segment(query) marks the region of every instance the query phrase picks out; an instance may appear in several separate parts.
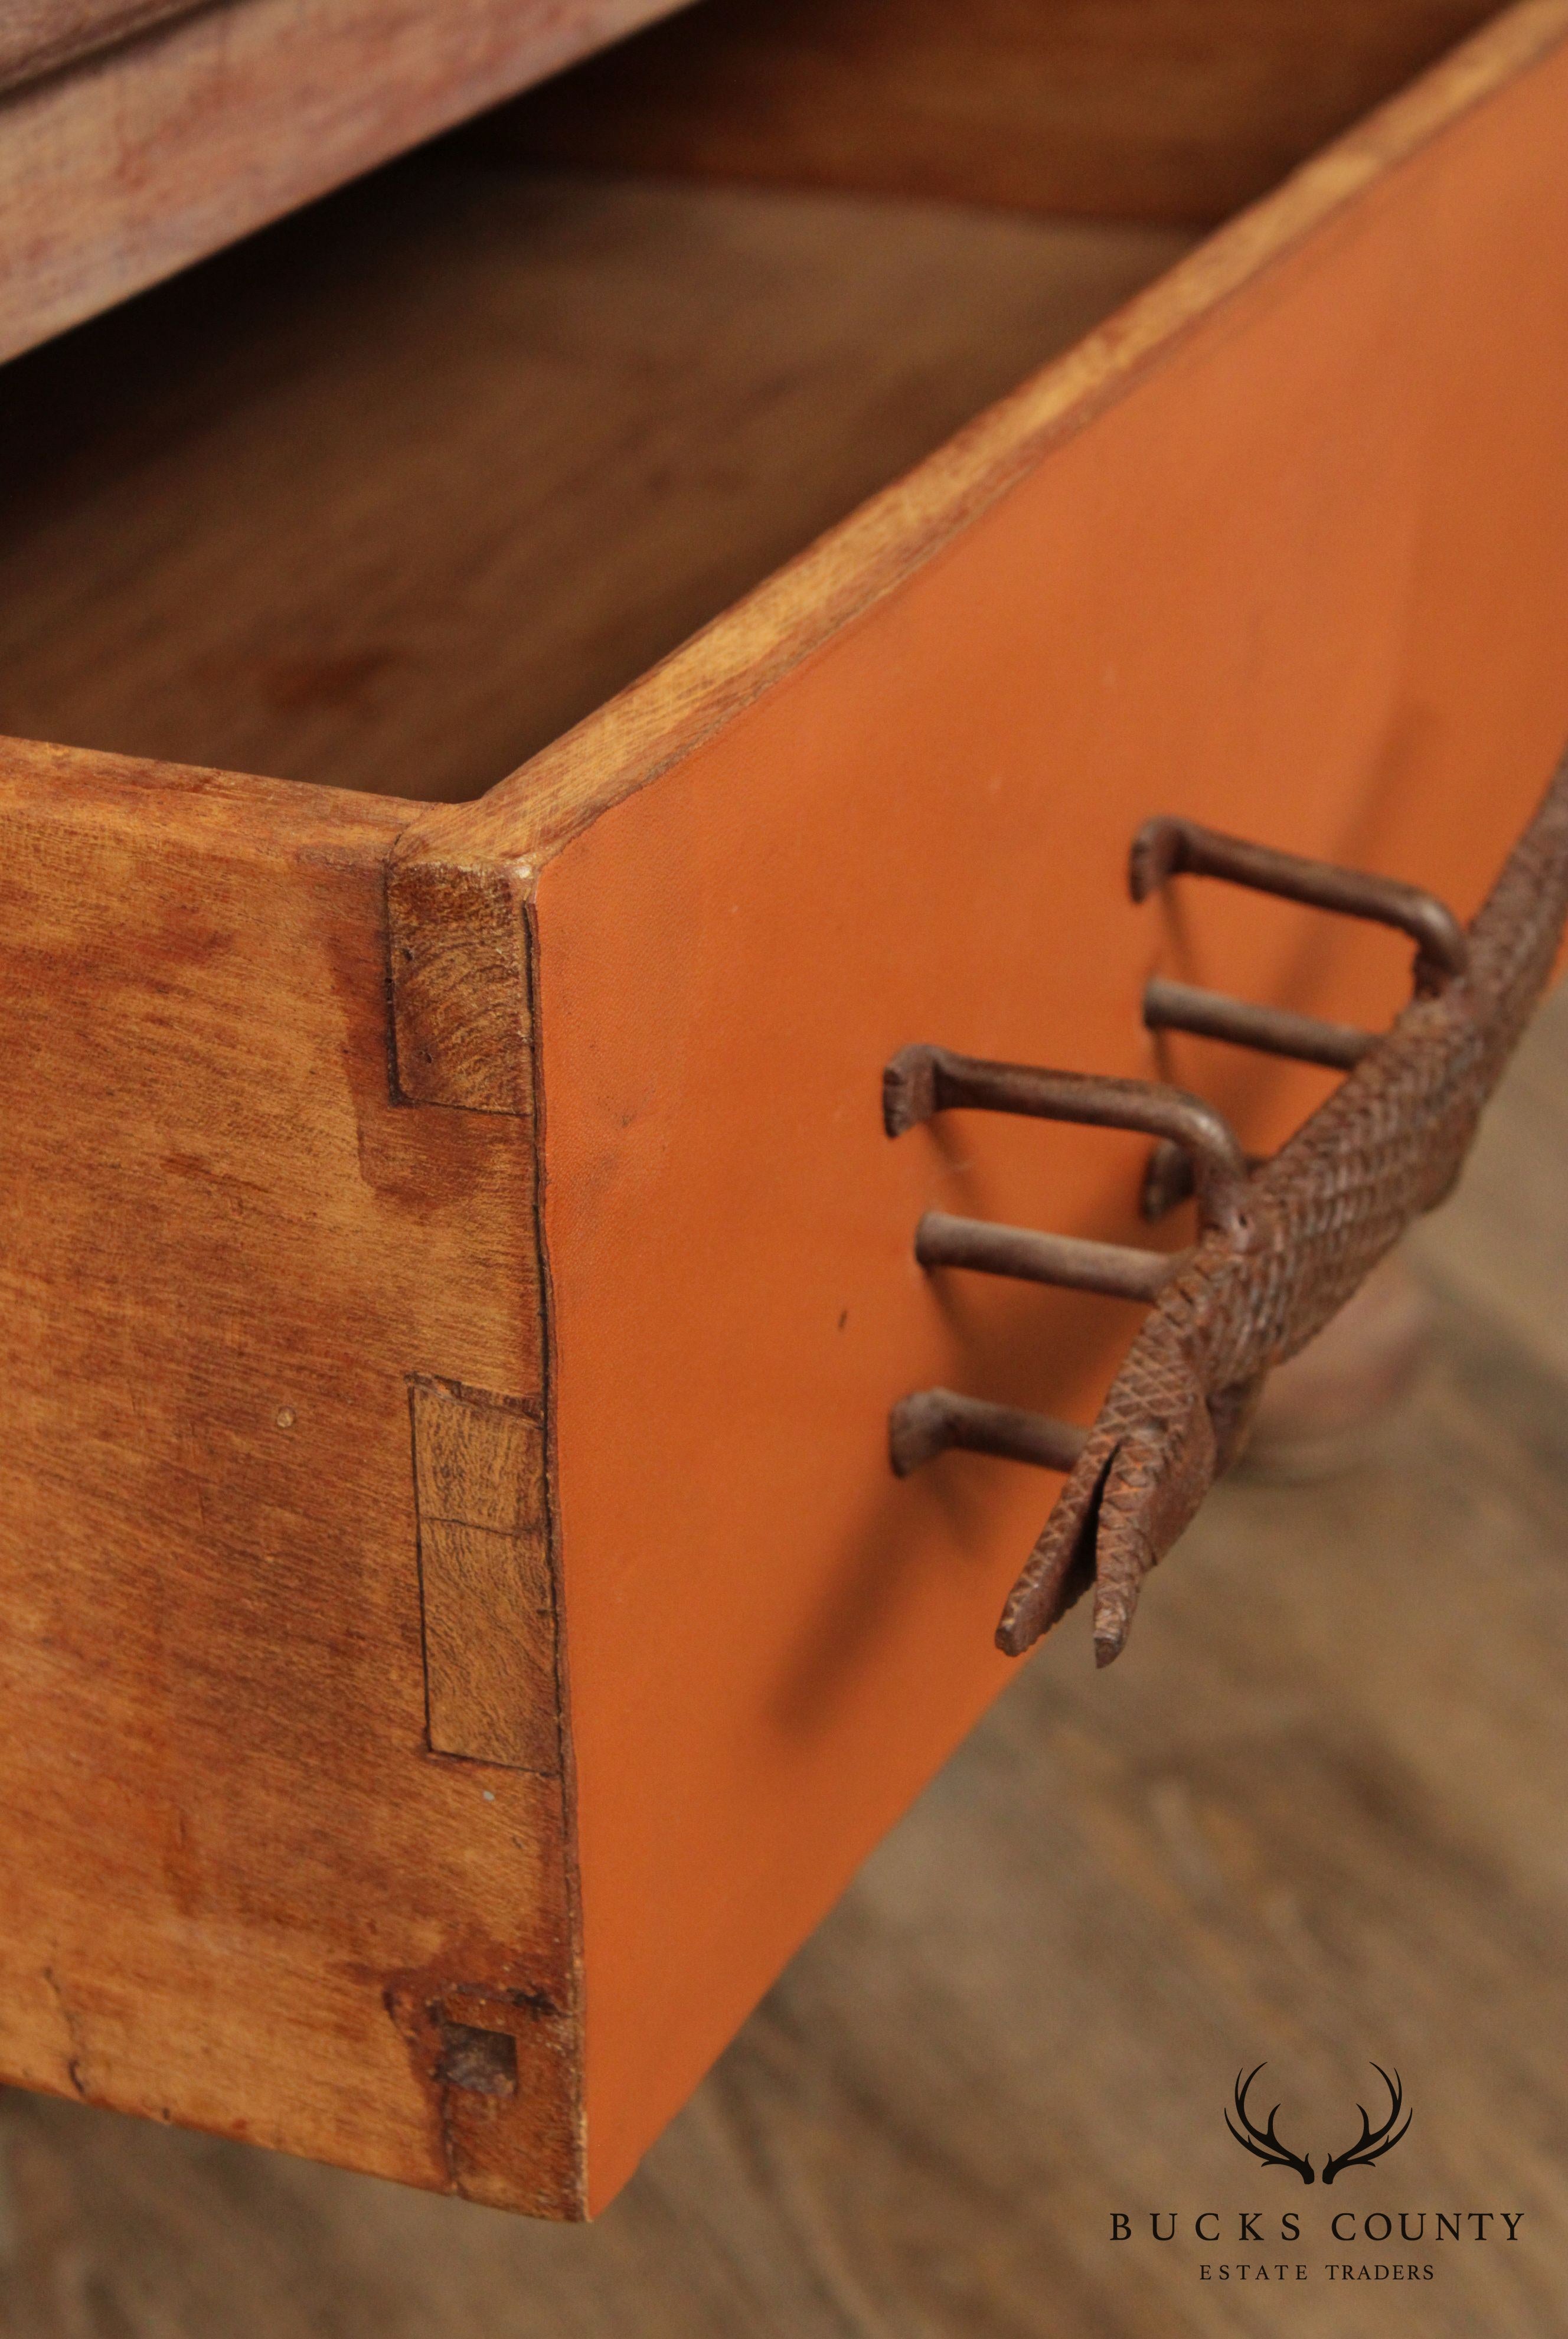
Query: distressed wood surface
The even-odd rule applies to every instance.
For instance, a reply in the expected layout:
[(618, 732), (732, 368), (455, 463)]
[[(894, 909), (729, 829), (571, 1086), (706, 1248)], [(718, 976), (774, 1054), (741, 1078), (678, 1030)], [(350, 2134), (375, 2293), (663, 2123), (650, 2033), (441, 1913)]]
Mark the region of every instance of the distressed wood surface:
[[(580, 2194), (575, 1938), (540, 1477), (541, 1329), (529, 1131), (516, 1117), (394, 1103), (389, 1079), (383, 863), (402, 815), (395, 804), (10, 744), (0, 749), (0, 1087), (6, 1136), (0, 1172), (0, 1684), (5, 1887), (0, 1897), (0, 2073), (41, 2087), (251, 2137), (516, 2206), (569, 2213)], [(450, 2025), (513, 2039), (510, 2092), (485, 2096), (447, 2065)], [(476, 1632), (476, 1552), (508, 1602)], [(529, 1399), (533, 1411), (446, 1393), (450, 1385)], [(417, 1375), (420, 1496), (417, 1516), (409, 1377)], [(520, 1622), (523, 1656), (495, 1642)]]
[(66, 10), (33, 3), (8, 38), (0, 30), (0, 64), (25, 71), (29, 43), (54, 35), (64, 55), (116, 23), (165, 14), (170, 20), (14, 92), (0, 103), (0, 360), (32, 347), (505, 97), (655, 15), (661, 0), (222, 0), (176, 11), (92, 4)]
[(473, 794), (580, 720), (1046, 357), (1068, 345), (1188, 247), (1174, 232), (1054, 224), (926, 207), (577, 178), (477, 160), (459, 147), (407, 163), (0, 374), (0, 731), (414, 796)]
[(557, 1594), (550, 1545), (542, 1405), (417, 1379), (410, 1386), (429, 1732), (433, 1752), (557, 1774), (563, 1767), (561, 1702), (557, 1685)]
[(393, 1046), (399, 1092), (408, 1102), (495, 1111), (529, 1120), (533, 1114), (532, 1016), (528, 961), (527, 871), (455, 865), (429, 858), (390, 864), (387, 892)]
[(38, 79), (94, 52), (178, 15), (189, 14), (201, 0), (12, 0), (0, 17), (0, 89)]
[[(1472, 160), (1455, 161), (1455, 145), (1493, 104), (1511, 109), (1518, 161), (1556, 183), (1556, 78), (1568, 30), (1568, 0), (1522, 0), (1305, 166), (1272, 195), (1220, 229), (1099, 330), (1089, 333), (883, 495), (873, 499), (643, 679), (481, 798), (429, 815), (421, 849), (434, 855), (488, 852), (535, 856), (557, 851), (598, 815), (710, 742), (944, 552), (1011, 493), (1048, 469), (1051, 457), (1201, 347), (1222, 367), (1249, 313), (1264, 346), (1284, 271), (1325, 294), (1325, 318), (1297, 358), (1346, 352), (1358, 334), (1342, 309), (1346, 247), (1400, 239), (1399, 219), (1420, 206), (1407, 182), (1419, 170), (1428, 188), (1471, 183)], [(1444, 233), (1464, 233), (1465, 200), (1444, 216)], [(1189, 376), (1178, 375), (1164, 393), (1178, 411)], [(1284, 384), (1268, 385), (1264, 412), (1279, 410)], [(1159, 396), (1146, 405), (1152, 434), (1162, 430)]]
[(774, 0), (762, 11), (746, 0), (706, 0), (528, 95), (491, 125), (497, 142), (541, 157), (792, 184), (853, 187), (1040, 211), (1187, 222), (1215, 222), (1257, 197), (1368, 108), (1396, 90), (1496, 9), (1488, 0), (972, 0), (960, 12), (942, 0)]
[[(1293, 2330), (1321, 2339), (1559, 2338), (1567, 2233), (1557, 2144), (1568, 2114), (1568, 2025), (1560, 1968), (1568, 1893), (1558, 1850), (1568, 1783), (1568, 1367), (1561, 1344), (1561, 1268), (1568, 1251), (1559, 1104), (1568, 1075), (1568, 997), (1558, 997), (1518, 1059), (1456, 1202), (1427, 1228), (1418, 1258), (1441, 1308), (1437, 1354), (1413, 1406), (1386, 1426), (1356, 1475), (1306, 1489), (1223, 1487), (1153, 1586), (1139, 1641), (1122, 1665), (1096, 1676), (1076, 1626), (1035, 1661), (864, 1871), (618, 2201), (590, 2230), (552, 2231), (219, 2143), (15, 2094), (0, 2108), (6, 2216), (0, 2306), (14, 2339), (617, 2339), (629, 2329), (653, 2339), (884, 2339), (890, 2334), (1201, 2339)], [(1316, 2248), (1307, 2286), (1201, 2288), (1192, 2243), (1111, 2245), (1110, 2211), (1324, 2208), (1522, 2209), (1518, 2244), (1334, 2249), (1335, 2259), (1431, 2258), (1432, 2284), (1329, 2286)], [(1244, 2160), (1220, 2122), (1236, 2069), (1265, 2058), (1296, 2126), (1337, 2141), (1375, 2058), (1401, 2069), (1415, 2120), (1386, 2168), (1314, 2193)]]

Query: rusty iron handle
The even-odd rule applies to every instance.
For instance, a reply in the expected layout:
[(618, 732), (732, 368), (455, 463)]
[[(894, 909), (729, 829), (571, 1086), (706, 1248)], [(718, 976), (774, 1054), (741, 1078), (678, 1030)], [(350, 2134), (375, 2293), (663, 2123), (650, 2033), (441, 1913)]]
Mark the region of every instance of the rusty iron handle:
[(1415, 987), (1421, 992), (1436, 992), (1466, 969), (1469, 944), (1464, 929), (1448, 905), (1423, 889), (1372, 873), (1346, 869), (1237, 838), (1181, 817), (1159, 815), (1143, 824), (1133, 843), (1129, 857), (1129, 887), (1134, 903), (1143, 903), (1177, 873), (1214, 877), (1313, 907), (1395, 927), (1406, 933), (1417, 944)]
[(1150, 1312), (1089, 1430), (941, 1390), (918, 1391), (892, 1407), (889, 1444), (901, 1475), (954, 1446), (1065, 1470), (1065, 1483), (1000, 1620), (999, 1645), (1018, 1655), (1092, 1586), (1096, 1657), (1106, 1663), (1123, 1647), (1143, 1579), (1179, 1536), (1212, 1483), (1239, 1454), (1267, 1371), (1301, 1349), (1341, 1308), (1411, 1221), (1452, 1189), (1485, 1102), (1547, 982), (1568, 920), (1568, 755), (1469, 929), (1420, 888), (1247, 844), (1172, 816), (1147, 822), (1132, 846), (1129, 889), (1139, 902), (1178, 873), (1208, 876), (1401, 929), (1417, 943), (1413, 1001), (1380, 1035), (1155, 978), (1143, 996), (1146, 1025), (1194, 1032), (1344, 1070), (1345, 1080), (1271, 1160), (1247, 1160), (1224, 1120), (1199, 1099), (1167, 1086), (987, 1061), (926, 1045), (905, 1048), (884, 1071), (884, 1124), (892, 1137), (945, 1110), (983, 1109), (1146, 1131), (1159, 1138), (1145, 1189), (1146, 1212), (1169, 1208), (1191, 1173), (1201, 1202), (1198, 1242), (1171, 1256), (926, 1212), (916, 1234), (916, 1255), (926, 1268), (1007, 1275), (1141, 1300)]
[(1087, 1434), (1080, 1427), (1029, 1411), (979, 1400), (941, 1387), (922, 1391), (895, 1408), (890, 1430), (890, 1452), (893, 1470), (902, 1478), (950, 1447), (971, 1451), (1064, 1472), (1071, 1469), (1082, 1450)]
[(1146, 1302), (1152, 1301), (1190, 1255), (1186, 1251), (1163, 1253), (1133, 1247), (1069, 1238), (927, 1210), (916, 1226), (915, 1256), (922, 1267), (952, 1267)]
[(1343, 1071), (1354, 1068), (1376, 1043), (1376, 1033), (1277, 1008), (1257, 1005), (1157, 975), (1147, 982), (1143, 998), (1143, 1021), (1149, 1030), (1173, 1030), (1227, 1041), (1261, 1051)]
[(1168, 1084), (1089, 1075), (971, 1058), (927, 1043), (903, 1049), (886, 1067), (883, 1077), (883, 1118), (888, 1135), (896, 1137), (941, 1111), (962, 1109), (987, 1110), (1129, 1130), (1168, 1139), (1191, 1156), (1201, 1213), (1208, 1225), (1234, 1225), (1247, 1176), (1246, 1157), (1224, 1117), (1201, 1099)]

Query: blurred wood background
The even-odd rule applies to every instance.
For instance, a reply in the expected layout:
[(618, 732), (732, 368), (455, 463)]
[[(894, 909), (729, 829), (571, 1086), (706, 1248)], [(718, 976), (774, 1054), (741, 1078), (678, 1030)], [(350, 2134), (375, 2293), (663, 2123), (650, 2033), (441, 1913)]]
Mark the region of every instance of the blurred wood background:
[[(1420, 1233), (1414, 1258), (1438, 1302), (1437, 1347), (1421, 1389), (1354, 1474), (1307, 1487), (1226, 1486), (1151, 1588), (1128, 1657), (1097, 1677), (1081, 1612), (1030, 1666), (860, 1878), (607, 2215), (592, 2229), (555, 2228), (15, 2092), (0, 2107), (0, 2333), (25, 2339), (926, 2339), (926, 2334), (1168, 2339), (1188, 2334), (1494, 2334), (1557, 2339), (1568, 2324), (1568, 2005), (1563, 1958), (1568, 1889), (1568, 994), (1549, 1006), (1513, 1071), (1457, 1201)], [(1338, 2209), (1523, 2211), (1517, 2241), (1335, 2248), (1333, 2257), (1431, 2260), (1430, 2284), (1345, 2288), (1323, 2274), (1327, 2250), (1109, 2241), (1112, 2210), (1299, 2213), (1320, 2231)], [(1265, 2059), (1285, 2135), (1320, 2150), (1351, 2142), (1372, 2059), (1400, 2068), (1415, 2119), (1396, 2158), (1322, 2194), (1243, 2159), (1220, 2122), (1237, 2068)], [(1199, 2259), (1306, 2260), (1312, 2277), (1290, 2292), (1199, 2284)]]

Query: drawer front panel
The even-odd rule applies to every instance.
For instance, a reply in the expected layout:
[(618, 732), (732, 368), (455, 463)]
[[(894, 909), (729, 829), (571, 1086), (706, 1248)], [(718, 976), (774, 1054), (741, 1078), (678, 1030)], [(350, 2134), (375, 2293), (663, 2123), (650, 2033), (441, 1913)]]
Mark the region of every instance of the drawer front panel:
[[(1385, 1021), (1408, 983), (1407, 953), (1390, 939), (1236, 895), (1133, 910), (1124, 868), (1133, 830), (1159, 809), (1430, 885), (1470, 914), (1543, 785), (1568, 728), (1568, 66), (1559, 54), (1372, 186), (1184, 336), (1130, 391), (1060, 441), (938, 554), (675, 767), (605, 811), (542, 870), (537, 899), (547, 1246), (557, 1298), (563, 1560), (580, 1780), (594, 2186), (610, 2189), (898, 1809), (1008, 1675), (990, 1634), (1054, 1484), (1016, 1466), (960, 1456), (897, 1485), (884, 1460), (889, 1403), (930, 1383), (1087, 1420), (1138, 1318), (1115, 1303), (919, 1273), (910, 1246), (922, 1209), (1132, 1240), (1140, 1151), (1129, 1139), (998, 1122), (882, 1136), (877, 1077), (892, 1053), (918, 1038), (985, 1056), (1147, 1076), (1162, 1063), (1138, 1017), (1150, 970), (1350, 1021)], [(1234, 1114), (1249, 1143), (1277, 1143), (1329, 1079), (1178, 1038), (1162, 1061)]]

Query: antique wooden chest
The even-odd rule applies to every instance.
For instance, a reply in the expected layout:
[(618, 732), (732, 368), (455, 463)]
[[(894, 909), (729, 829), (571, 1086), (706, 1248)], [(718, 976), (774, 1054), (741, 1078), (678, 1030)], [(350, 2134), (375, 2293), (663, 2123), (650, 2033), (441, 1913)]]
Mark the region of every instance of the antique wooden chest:
[[(887, 1466), (888, 1407), (928, 1382), (1086, 1417), (1138, 1320), (1124, 1304), (921, 1270), (911, 1233), (927, 1206), (1116, 1238), (1134, 1229), (1141, 1150), (1125, 1136), (1008, 1122), (883, 1135), (882, 1067), (908, 1041), (1108, 1073), (1168, 1071), (1223, 1103), (1258, 1147), (1289, 1129), (1327, 1076), (1143, 1030), (1138, 998), (1155, 967), (1280, 1005), (1378, 1021), (1400, 996), (1405, 959), (1386, 937), (1238, 895), (1133, 908), (1123, 865), (1138, 822), (1161, 810), (1424, 883), (1473, 910), (1568, 727), (1568, 0), (1474, 4), (844, 0), (711, 1), (123, 308), (120, 297), (656, 11), (311, 6), (280, 47), (271, 0), (199, 11), (123, 10), (84, 64), (64, 44), (0, 106), (4, 261), (0, 548), (0, 1083), (4, 1087), (0, 1564), (0, 2077), (514, 2207), (576, 2216), (606, 2202), (880, 1835), (1010, 1676), (991, 1627), (1054, 1483), (1018, 1464), (956, 1455), (902, 1483)], [(143, 125), (104, 161), (105, 118)]]

